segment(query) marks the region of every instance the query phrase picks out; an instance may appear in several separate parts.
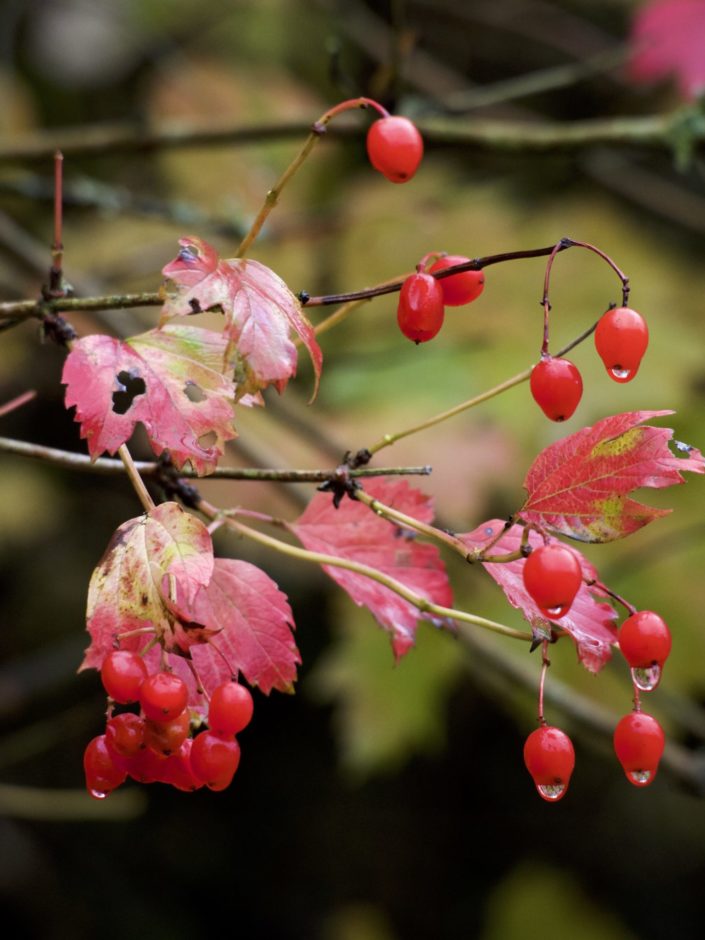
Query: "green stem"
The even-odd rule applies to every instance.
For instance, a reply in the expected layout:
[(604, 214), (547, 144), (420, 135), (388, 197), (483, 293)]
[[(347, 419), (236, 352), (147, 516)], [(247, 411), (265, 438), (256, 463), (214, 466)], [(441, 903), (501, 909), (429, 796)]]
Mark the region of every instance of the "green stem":
[(440, 618), (446, 618), (473, 624), (487, 630), (530, 643), (533, 638), (531, 634), (511, 628), (505, 625), (462, 611), (437, 605), (416, 594), (400, 582), (367, 565), (347, 559), (323, 553), (310, 551), (279, 540), (244, 525), (230, 515), (224, 517), (217, 508), (204, 500), (200, 500), (196, 508), (210, 520), (223, 519), (225, 524), (239, 534), (288, 556), (319, 565), (339, 567), (371, 579), (393, 591), (421, 612), (428, 613)]

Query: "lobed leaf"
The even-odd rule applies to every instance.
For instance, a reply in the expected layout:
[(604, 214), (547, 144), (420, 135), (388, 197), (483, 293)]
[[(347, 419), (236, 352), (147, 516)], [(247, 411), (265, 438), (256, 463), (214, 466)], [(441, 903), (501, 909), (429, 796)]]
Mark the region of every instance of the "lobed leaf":
[[(583, 583), (568, 613), (558, 621), (547, 621), (523, 585), (523, 569), (525, 558), (510, 562), (498, 563), (484, 562), (483, 567), (501, 588), (510, 604), (519, 610), (535, 630), (548, 636), (552, 628), (565, 630), (575, 641), (580, 661), (592, 672), (598, 672), (611, 657), (611, 648), (617, 641), (616, 614), (611, 605), (596, 597), (596, 590)], [(469, 533), (457, 536), (470, 548), (480, 549), (505, 528), (502, 520), (489, 520)], [(491, 554), (513, 553), (520, 548), (523, 526), (513, 525), (491, 549)], [(566, 546), (578, 558), (585, 578), (590, 581), (597, 579), (597, 572), (589, 561), (576, 549)], [(544, 543), (537, 532), (529, 532), (529, 542), (533, 547)]]
[(705, 461), (699, 450), (676, 442), (678, 457), (668, 448), (673, 434), (671, 429), (638, 425), (651, 418), (673, 413), (669, 411), (640, 411), (608, 417), (549, 446), (534, 461), (524, 481), (527, 498), (518, 515), (521, 519), (584, 542), (606, 542), (627, 536), (655, 519), (668, 514), (670, 510), (655, 509), (628, 498), (627, 494), (640, 487), (661, 488), (684, 482), (682, 471), (705, 473)]
[(189, 315), (199, 310), (221, 309), (225, 316), (225, 334), (229, 343), (229, 359), (234, 359), (238, 396), (255, 393), (273, 383), (280, 393), (297, 371), (297, 349), (291, 338), (292, 331), (301, 340), (310, 355), (315, 375), (314, 399), (317, 392), (322, 363), (322, 354), (312, 326), (304, 314), (299, 301), (280, 277), (262, 263), (248, 259), (220, 259), (212, 246), (198, 238), (189, 237), (178, 240), (181, 248), (176, 258), (163, 268), (166, 298), (162, 318)]
[(166, 449), (178, 469), (188, 462), (200, 474), (211, 473), (223, 451), (225, 442), (235, 436), (232, 420), (232, 401), (236, 394), (231, 381), (224, 374), (228, 340), (213, 331), (183, 325), (169, 324), (124, 341), (103, 335), (93, 335), (77, 340), (65, 363), (61, 381), (66, 385), (66, 407), (76, 406), (75, 418), (81, 424), (81, 436), (86, 439), (90, 456), (94, 459), (104, 452), (114, 454), (130, 437), (137, 423), (142, 421), (157, 456)]
[[(364, 504), (347, 499), (336, 510), (329, 494), (320, 493), (315, 495), (304, 512), (290, 528), (307, 549), (333, 555), (366, 564), (394, 578), (421, 596), (438, 605), (450, 606), (452, 602), (451, 590), (444, 565), (435, 546), (416, 542), (413, 534), (376, 515)], [(367, 607), (382, 627), (390, 633), (395, 654), (399, 659), (414, 645), (416, 626), (419, 618), (436, 622), (431, 616), (420, 613), (416, 608), (389, 589), (362, 575), (332, 566), (324, 566), (324, 571), (349, 594), (356, 604)], [(421, 521), (430, 522), (434, 516), (431, 499), (402, 480), (369, 480), (365, 488), (371, 496)]]

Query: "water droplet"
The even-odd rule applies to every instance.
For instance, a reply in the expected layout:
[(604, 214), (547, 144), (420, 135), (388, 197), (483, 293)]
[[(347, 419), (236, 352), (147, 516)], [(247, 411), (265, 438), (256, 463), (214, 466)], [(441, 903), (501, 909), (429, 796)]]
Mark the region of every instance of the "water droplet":
[(94, 789), (89, 789), (89, 795), (93, 798), (99, 800), (103, 800), (109, 795), (108, 792)]
[(630, 369), (624, 369), (616, 365), (608, 370), (611, 377), (619, 382), (626, 382), (633, 378), (636, 373), (636, 370)]
[(570, 608), (571, 604), (563, 604), (565, 605), (548, 608), (540, 608), (542, 614), (550, 619), (559, 619), (565, 615)]
[(545, 784), (537, 785), (537, 790), (540, 796), (544, 799), (551, 802), (559, 800), (564, 794), (566, 790), (566, 786), (563, 782), (559, 782), (552, 784)]
[(628, 780), (638, 786), (646, 786), (651, 780), (653, 775), (651, 771), (647, 770), (635, 770), (627, 773)]
[(631, 668), (631, 673), (634, 684), (639, 690), (648, 692), (654, 690), (658, 685), (660, 681), (662, 672), (661, 666), (655, 663), (650, 666), (646, 667)]

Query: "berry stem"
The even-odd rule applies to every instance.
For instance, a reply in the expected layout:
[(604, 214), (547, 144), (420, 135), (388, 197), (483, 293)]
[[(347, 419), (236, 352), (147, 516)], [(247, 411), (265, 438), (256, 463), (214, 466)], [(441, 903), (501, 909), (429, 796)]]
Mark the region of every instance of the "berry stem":
[(547, 671), (550, 666), (550, 660), (548, 657), (548, 640), (542, 640), (542, 664), (539, 684), (538, 705), (538, 721), (541, 726), (547, 725), (544, 715), (544, 693)]
[[(393, 434), (386, 434), (368, 448), (370, 456), (406, 437), (419, 432), (425, 430), (480, 404), (529, 379), (534, 365), (484, 392), (452, 408), (438, 414), (420, 423)], [(562, 356), (573, 348), (581, 343), (594, 332), (598, 322), (595, 322), (561, 350), (557, 355)]]
[(226, 525), (239, 534), (288, 556), (318, 565), (339, 567), (367, 577), (388, 588), (422, 612), (471, 624), (496, 633), (530, 643), (533, 638), (530, 634), (464, 611), (437, 605), (416, 594), (400, 582), (369, 566), (352, 560), (317, 552), (310, 551), (274, 538), (242, 524), (231, 516), (225, 516), (213, 505), (201, 498), (196, 508), (208, 519), (224, 518)]
[(63, 277), (63, 231), (63, 153), (58, 149), (54, 155), (54, 233), (51, 251), (52, 261), (49, 272), (49, 280), (48, 293), (49, 297), (63, 297), (66, 293)]
[(320, 137), (325, 134), (327, 124), (336, 116), (348, 110), (359, 108), (374, 107), (382, 117), (388, 117), (388, 112), (379, 104), (372, 99), (362, 97), (344, 101), (325, 112), (312, 126), (311, 131), (302, 148), (266, 195), (265, 199), (257, 215), (248, 232), (242, 240), (235, 254), (236, 258), (243, 258), (257, 237), (270, 213), (276, 205), (283, 190), (288, 183), (292, 179), (309, 156)]
[(543, 338), (541, 350), (541, 357), (545, 358), (549, 356), (548, 345), (549, 347), (549, 323), (551, 306), (549, 298), (549, 287), (551, 270), (557, 253), (566, 247), (566, 239), (561, 239), (554, 247), (549, 256), (546, 266), (544, 280), (543, 296), (541, 301), (544, 311)]
[(615, 592), (598, 579), (594, 579), (586, 582), (587, 586), (590, 587), (595, 586), (601, 592), (610, 597), (623, 606), (627, 611), (629, 616), (636, 613), (637, 609), (624, 598)]

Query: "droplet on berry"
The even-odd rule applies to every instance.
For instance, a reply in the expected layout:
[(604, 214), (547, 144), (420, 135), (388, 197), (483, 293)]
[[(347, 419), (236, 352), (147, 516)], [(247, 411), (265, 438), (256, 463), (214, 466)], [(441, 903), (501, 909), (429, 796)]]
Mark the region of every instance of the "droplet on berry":
[(618, 638), (620, 649), (631, 668), (634, 684), (643, 691), (651, 691), (656, 688), (660, 680), (664, 664), (670, 653), (672, 643), (670, 630), (664, 620), (655, 611), (643, 610), (633, 614), (625, 620), (620, 629)]
[(582, 583), (582, 570), (576, 555), (567, 547), (558, 543), (549, 543), (534, 549), (525, 561), (523, 568), (523, 578), (524, 586), (543, 614), (550, 619), (560, 619), (568, 612)]
[(428, 341), (437, 335), (443, 323), (444, 313), (443, 294), (440, 283), (431, 274), (415, 273), (406, 278), (401, 288), (397, 313), (398, 324), (403, 334), (417, 344)]
[(96, 799), (103, 799), (113, 790), (122, 784), (126, 778), (127, 772), (123, 763), (118, 757), (112, 755), (106, 744), (105, 736), (101, 735), (92, 739), (87, 746), (84, 753), (84, 767), (86, 787), (90, 795)]
[(656, 719), (644, 712), (632, 712), (621, 719), (615, 728), (614, 737), (614, 749), (629, 782), (636, 786), (645, 786), (651, 783), (655, 777), (665, 744), (664, 732)]
[(579, 369), (569, 360), (558, 357), (544, 356), (533, 368), (530, 378), (530, 387), (534, 399), (548, 418), (558, 422), (566, 420), (573, 415), (582, 397), (583, 385)]
[(372, 166), (392, 182), (397, 183), (407, 182), (413, 177), (423, 156), (423, 140), (414, 123), (407, 118), (399, 116), (388, 116), (377, 120), (370, 126), (367, 136), (367, 152)]
[(600, 318), (595, 333), (595, 345), (608, 373), (613, 380), (622, 383), (630, 381), (637, 373), (642, 358), (648, 346), (649, 335), (647, 324), (640, 314), (628, 307), (611, 308)]
[(631, 669), (631, 674), (633, 683), (639, 690), (648, 692), (654, 690), (659, 684), (662, 674), (662, 668), (658, 664), (654, 664), (648, 667), (636, 667)]
[[(480, 270), (470, 270), (438, 280), (442, 288), (444, 304), (448, 306), (459, 306), (467, 304), (478, 298), (484, 289), (485, 279), (484, 272)], [(466, 256), (448, 255), (434, 262), (428, 271), (432, 274), (470, 261)]]
[(534, 781), (539, 795), (548, 802), (556, 802), (565, 795), (575, 764), (575, 754), (571, 740), (565, 733), (556, 727), (544, 725), (532, 732), (527, 739), (524, 746), (524, 759), (526, 767)]

